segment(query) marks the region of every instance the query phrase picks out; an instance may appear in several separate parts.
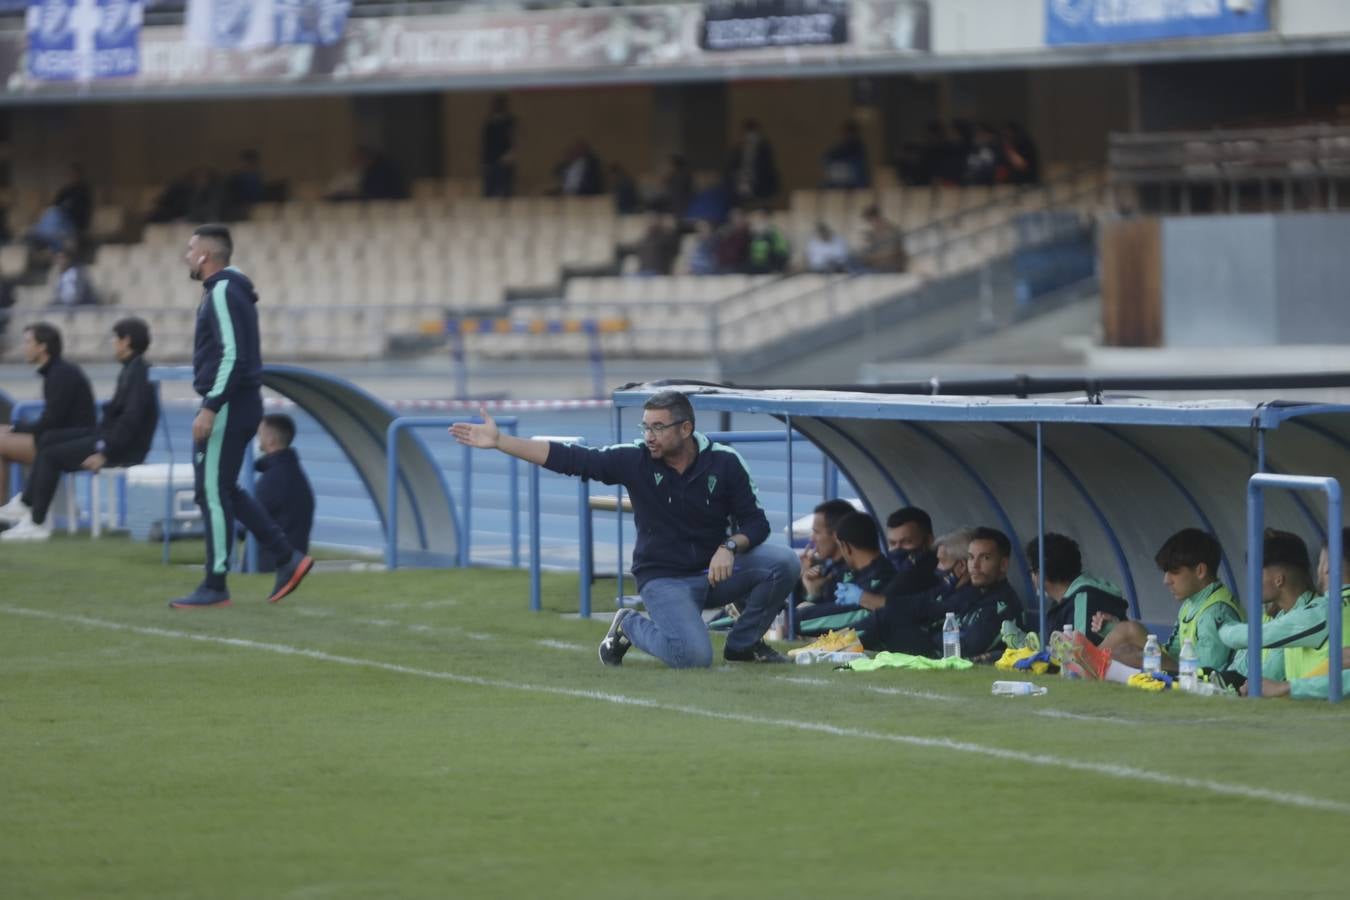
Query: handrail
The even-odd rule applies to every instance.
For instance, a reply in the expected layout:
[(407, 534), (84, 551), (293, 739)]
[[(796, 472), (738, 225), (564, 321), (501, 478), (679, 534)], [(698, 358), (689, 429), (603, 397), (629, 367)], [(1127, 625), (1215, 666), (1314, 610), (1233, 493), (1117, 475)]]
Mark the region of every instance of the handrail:
[(1248, 558), (1246, 609), (1248, 632), (1248, 696), (1259, 698), (1262, 694), (1262, 589), (1264, 506), (1264, 490), (1271, 488), (1296, 491), (1320, 491), (1327, 496), (1327, 555), (1329, 567), (1327, 587), (1328, 701), (1337, 704), (1342, 698), (1343, 637), (1342, 633), (1343, 615), (1341, 597), (1343, 548), (1342, 543), (1342, 491), (1337, 479), (1329, 477), (1285, 475), (1258, 473), (1249, 478), (1247, 496), (1247, 522)]

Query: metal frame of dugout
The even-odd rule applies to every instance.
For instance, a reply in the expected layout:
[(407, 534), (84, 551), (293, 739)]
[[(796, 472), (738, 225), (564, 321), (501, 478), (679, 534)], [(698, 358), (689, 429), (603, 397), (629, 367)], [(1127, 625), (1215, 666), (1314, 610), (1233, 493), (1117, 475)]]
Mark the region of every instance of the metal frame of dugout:
[[(930, 510), (940, 531), (981, 523), (1002, 529), (1014, 544), (1009, 579), (1038, 614), (1044, 639), (1046, 602), (1043, 593), (1033, 589), (1023, 548), (1031, 537), (1042, 543), (1047, 529), (1068, 534), (1080, 543), (1086, 569), (1120, 584), (1134, 616), (1152, 624), (1173, 622), (1176, 602), (1163, 590), (1153, 557), (1163, 539), (1184, 527), (1199, 527), (1216, 535), (1225, 551), (1219, 574), (1237, 598), (1247, 587), (1240, 578), (1247, 549), (1247, 483), (1253, 474), (1317, 476), (1345, 481), (1350, 474), (1350, 405), (1280, 401), (1263, 403), (1235, 400), (1177, 401), (1100, 398), (1080, 400), (898, 395), (863, 391), (744, 389), (664, 382), (626, 387), (614, 392), (616, 427), (625, 408), (638, 407), (656, 391), (674, 389), (689, 393), (696, 412), (764, 413), (818, 446), (858, 490), (867, 509), (879, 520), (896, 507), (914, 505)], [(1295, 491), (1281, 491), (1264, 498), (1264, 523), (1300, 534), (1314, 547), (1327, 539), (1327, 521)]]

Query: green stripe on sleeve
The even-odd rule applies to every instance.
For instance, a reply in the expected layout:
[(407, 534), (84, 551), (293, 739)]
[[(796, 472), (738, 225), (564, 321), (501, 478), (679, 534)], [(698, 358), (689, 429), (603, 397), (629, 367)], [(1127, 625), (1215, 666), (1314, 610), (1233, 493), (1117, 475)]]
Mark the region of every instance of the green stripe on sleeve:
[(221, 396), (233, 371), (237, 358), (237, 345), (226, 295), (228, 283), (223, 280), (216, 283), (211, 293), (212, 307), (219, 323), (222, 347), (221, 356), (214, 383), (207, 398), (215, 398)]

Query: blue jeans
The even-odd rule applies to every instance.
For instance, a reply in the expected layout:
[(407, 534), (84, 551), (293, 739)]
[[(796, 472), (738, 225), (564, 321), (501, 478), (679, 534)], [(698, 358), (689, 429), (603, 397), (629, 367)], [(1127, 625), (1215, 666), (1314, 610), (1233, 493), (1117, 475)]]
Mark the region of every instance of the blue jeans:
[(738, 601), (744, 601), (744, 610), (727, 637), (726, 648), (737, 650), (748, 648), (762, 638), (792, 590), (799, 576), (800, 565), (796, 555), (790, 548), (779, 545), (761, 544), (737, 558), (732, 576), (715, 586), (709, 586), (706, 574), (650, 579), (640, 589), (647, 615), (631, 615), (624, 621), (623, 631), (635, 646), (674, 668), (709, 667), (713, 660), (711, 638), (701, 615), (705, 608), (719, 607)]

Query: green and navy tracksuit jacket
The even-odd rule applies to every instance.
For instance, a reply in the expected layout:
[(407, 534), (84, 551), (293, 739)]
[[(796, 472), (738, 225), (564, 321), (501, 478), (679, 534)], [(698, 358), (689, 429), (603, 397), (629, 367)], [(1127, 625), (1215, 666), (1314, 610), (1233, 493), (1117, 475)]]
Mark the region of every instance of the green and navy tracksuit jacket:
[(250, 279), (234, 267), (229, 267), (205, 279), (203, 298), (197, 313), (193, 353), (194, 389), (202, 398), (202, 407), (217, 412), (234, 398), (258, 392), (261, 387), (261, 360), (257, 308), (258, 296)]
[(639, 589), (652, 578), (685, 577), (705, 572), (713, 555), (730, 534), (744, 534), (753, 549), (769, 536), (770, 528), (754, 482), (741, 455), (729, 446), (713, 442), (701, 433), (694, 432), (697, 456), (682, 474), (652, 456), (642, 440), (599, 449), (553, 442), (544, 465), (549, 470), (626, 488), (632, 504), (637, 535), (632, 558), (632, 571)]

